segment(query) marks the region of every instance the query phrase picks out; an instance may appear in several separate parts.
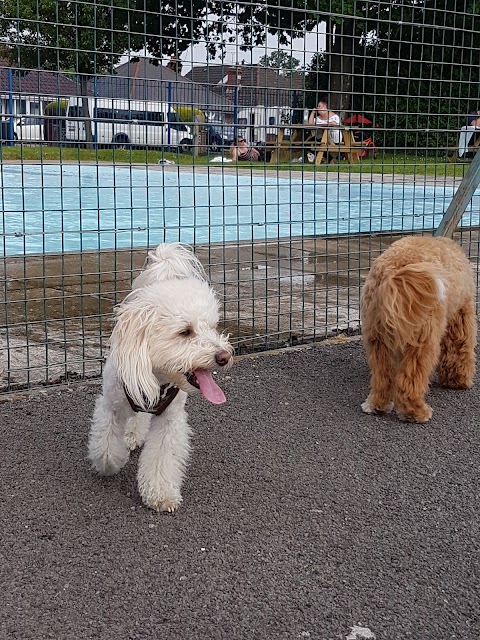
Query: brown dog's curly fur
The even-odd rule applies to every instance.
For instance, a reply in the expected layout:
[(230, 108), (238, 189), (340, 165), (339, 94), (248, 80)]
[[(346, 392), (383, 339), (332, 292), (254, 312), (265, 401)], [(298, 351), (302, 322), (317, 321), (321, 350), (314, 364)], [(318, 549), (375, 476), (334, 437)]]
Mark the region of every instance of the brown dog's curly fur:
[(473, 272), (470, 263), (460, 247), (452, 240), (441, 237), (407, 237), (395, 242), (375, 260), (363, 288), (361, 300), (361, 317), (363, 338), (371, 373), (371, 391), (362, 408), (365, 413), (388, 412), (395, 408), (401, 419), (417, 422), (426, 422), (431, 418), (432, 409), (424, 400), (433, 370), (437, 367), (439, 383), (449, 388), (464, 389), (472, 387), (475, 364), (476, 326)]

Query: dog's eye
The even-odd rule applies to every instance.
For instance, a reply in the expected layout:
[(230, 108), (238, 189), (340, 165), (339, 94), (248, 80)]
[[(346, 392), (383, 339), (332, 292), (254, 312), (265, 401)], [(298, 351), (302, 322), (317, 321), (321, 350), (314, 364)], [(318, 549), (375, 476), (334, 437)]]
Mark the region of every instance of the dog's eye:
[(187, 327), (187, 328), (180, 332), (179, 335), (183, 337), (187, 337), (191, 336), (193, 332), (191, 327)]

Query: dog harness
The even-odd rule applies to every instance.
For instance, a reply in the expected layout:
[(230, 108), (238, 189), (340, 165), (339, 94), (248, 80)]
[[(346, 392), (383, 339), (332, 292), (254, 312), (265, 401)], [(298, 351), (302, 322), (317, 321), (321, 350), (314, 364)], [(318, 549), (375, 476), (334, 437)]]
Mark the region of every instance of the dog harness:
[(162, 414), (171, 403), (179, 392), (179, 388), (171, 384), (165, 384), (160, 387), (160, 396), (156, 405), (149, 409), (145, 409), (136, 404), (129, 395), (124, 384), (124, 392), (131, 407), (134, 412), (143, 412), (158, 416)]

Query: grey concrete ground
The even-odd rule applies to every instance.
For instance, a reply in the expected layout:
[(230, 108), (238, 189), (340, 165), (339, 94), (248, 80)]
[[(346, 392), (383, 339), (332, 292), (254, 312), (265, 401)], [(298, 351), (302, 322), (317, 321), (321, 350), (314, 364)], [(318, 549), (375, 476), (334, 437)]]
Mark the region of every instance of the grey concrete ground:
[(216, 408), (195, 397), (188, 402), (195, 434), (193, 456), (184, 490), (184, 503), (176, 516), (158, 515), (141, 506), (135, 484), (136, 456), (119, 476), (105, 481), (92, 474), (84, 457), (89, 417), (97, 387), (83, 385), (67, 390), (36, 394), (0, 405), (2, 462), (0, 476), (2, 490), (0, 639), (7, 640), (262, 639), (344, 640), (354, 625), (366, 627), (380, 640), (475, 640), (480, 630), (479, 557), (479, 432), (480, 396), (477, 388), (469, 392), (448, 391), (433, 385), (430, 396), (435, 416), (428, 426), (406, 425), (391, 417), (368, 417), (359, 410), (367, 390), (368, 372), (360, 343), (353, 341), (241, 360), (223, 383), (228, 403)]
[[(361, 287), (374, 259), (401, 234), (364, 234), (326, 237), (200, 245), (195, 252), (205, 267), (221, 301), (222, 323), (237, 348), (248, 352), (268, 345), (270, 349), (308, 342), (343, 331), (359, 330), (359, 299)], [(112, 312), (114, 305), (122, 300), (131, 287), (131, 278), (137, 276), (145, 261), (146, 248), (128, 250), (37, 255), (7, 258), (0, 266), (0, 279), (5, 278), (5, 286), (0, 291), (0, 393), (17, 389), (22, 386), (65, 379), (99, 375), (112, 327)], [(455, 233), (455, 239), (465, 248), (478, 275), (480, 267), (480, 235), (477, 228)]]

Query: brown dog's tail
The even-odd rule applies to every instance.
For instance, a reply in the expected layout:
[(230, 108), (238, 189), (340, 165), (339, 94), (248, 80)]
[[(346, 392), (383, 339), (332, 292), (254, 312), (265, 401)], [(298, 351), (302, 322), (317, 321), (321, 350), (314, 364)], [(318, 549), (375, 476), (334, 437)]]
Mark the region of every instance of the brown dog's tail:
[(426, 324), (434, 309), (440, 302), (445, 294), (439, 267), (432, 263), (425, 263), (407, 265), (386, 277), (379, 287), (378, 292), (378, 301), (381, 320), (391, 345), (402, 348), (410, 344), (417, 344), (421, 328)]

